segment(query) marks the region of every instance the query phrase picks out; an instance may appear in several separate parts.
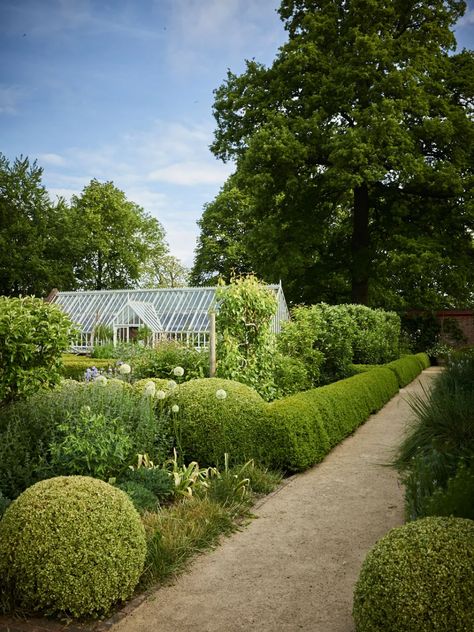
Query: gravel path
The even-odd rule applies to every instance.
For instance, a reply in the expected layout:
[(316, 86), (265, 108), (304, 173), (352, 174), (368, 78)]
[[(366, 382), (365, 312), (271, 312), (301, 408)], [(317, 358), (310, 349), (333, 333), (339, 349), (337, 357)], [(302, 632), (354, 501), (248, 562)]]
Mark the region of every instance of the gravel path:
[(411, 414), (406, 395), (421, 391), (421, 385), (428, 386), (438, 369), (432, 368), (427, 370), (351, 436), (333, 450), (322, 463), (295, 477), (263, 502), (255, 511), (257, 518), (241, 531), (224, 540), (216, 550), (201, 556), (192, 565), (190, 571), (179, 578), (174, 585), (160, 588), (135, 610), (112, 628), (112, 632), (235, 632), (254, 630), (260, 632), (354, 632), (351, 614), (353, 588), (365, 555), (375, 542), (391, 528), (403, 523), (403, 494), (393, 470), (382, 466), (390, 458), (391, 450), (398, 445)]

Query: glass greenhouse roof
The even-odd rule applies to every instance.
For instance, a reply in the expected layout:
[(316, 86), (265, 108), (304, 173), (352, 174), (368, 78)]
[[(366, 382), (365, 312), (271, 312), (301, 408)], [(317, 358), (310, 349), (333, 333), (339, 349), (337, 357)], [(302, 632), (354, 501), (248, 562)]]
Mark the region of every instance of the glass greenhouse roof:
[[(124, 315), (131, 311), (154, 332), (176, 333), (183, 332), (205, 333), (209, 330), (209, 312), (214, 303), (216, 287), (190, 288), (172, 288), (125, 290), (111, 290), (64, 292), (58, 292), (51, 300), (65, 311), (84, 333), (90, 333), (98, 323), (112, 326), (121, 324)], [(275, 330), (279, 331), (281, 321), (290, 319), (281, 286), (277, 285), (266, 286), (277, 294), (278, 306), (273, 325)]]

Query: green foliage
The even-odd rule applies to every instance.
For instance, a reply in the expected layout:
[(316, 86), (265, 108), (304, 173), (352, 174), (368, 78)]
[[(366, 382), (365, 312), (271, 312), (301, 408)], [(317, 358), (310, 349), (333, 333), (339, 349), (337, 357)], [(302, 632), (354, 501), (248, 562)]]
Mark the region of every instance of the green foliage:
[(84, 290), (121, 289), (131, 287), (140, 278), (142, 267), (151, 256), (166, 254), (163, 228), (157, 220), (146, 213), (140, 206), (126, 199), (126, 195), (110, 182), (101, 183), (94, 178), (83, 190), (80, 196), (73, 196), (71, 203), (71, 220), (76, 236), (74, 249), (75, 271), (78, 286)]
[(136, 510), (141, 514), (148, 512), (156, 511), (158, 507), (158, 499), (155, 494), (142, 484), (139, 481), (129, 480), (117, 485), (118, 488), (125, 492), (132, 502)]
[(469, 468), (463, 465), (458, 466), (457, 470), (454, 476), (449, 478), (445, 489), (438, 487), (434, 490), (431, 496), (427, 498), (425, 505), (420, 514), (426, 516), (452, 516), (466, 518), (474, 520), (474, 466), (472, 462)]
[(414, 356), (419, 362), (423, 370), (430, 367), (431, 365), (430, 359), (427, 353), (418, 353)]
[(399, 351), (398, 344), (400, 332), (400, 320), (396, 314), (373, 309), (360, 305), (338, 305), (332, 306), (323, 303), (309, 307), (298, 307), (293, 310), (292, 322), (286, 323), (278, 339), (279, 348), (286, 355), (304, 362), (313, 386), (328, 383), (349, 376), (353, 371), (350, 363), (369, 364), (383, 363), (398, 357)]
[(3, 409), (0, 418), (0, 490), (10, 498), (14, 498), (25, 489), (37, 481), (63, 472), (53, 470), (48, 449), (50, 444), (60, 440), (58, 427), (69, 416), (71, 423), (78, 422), (81, 409), (85, 406), (90, 407), (92, 415), (101, 415), (112, 423), (117, 418), (130, 440), (130, 450), (125, 460), (129, 463), (134, 461), (137, 453), (147, 452), (153, 460), (160, 461), (168, 456), (170, 445), (170, 431), (166, 416), (155, 414), (156, 400), (144, 396), (125, 383), (117, 380), (109, 380), (105, 386), (95, 383), (82, 383), (66, 381), (53, 391), (41, 391), (23, 402), (18, 402)]
[[(229, 453), (233, 463), (242, 463), (255, 456), (259, 447), (256, 437), (256, 430), (265, 416), (265, 402), (253, 389), (241, 383), (217, 378), (210, 378), (189, 381), (180, 385), (169, 395), (168, 405), (179, 405), (179, 414), (177, 418), (177, 431), (182, 459), (197, 461), (200, 466), (215, 466), (223, 463), (225, 453)], [(221, 389), (226, 392), (227, 397), (221, 400), (216, 397), (216, 392)]]
[(412, 352), (425, 352), (432, 347), (438, 342), (441, 329), (440, 324), (434, 313), (407, 313), (402, 315), (401, 319), (402, 327), (402, 331), (407, 338), (410, 348)]
[[(134, 359), (133, 364), (134, 378), (138, 380), (144, 378), (161, 378), (175, 381), (206, 377), (209, 373), (209, 361), (208, 354), (174, 341), (163, 341), (151, 348), (142, 349)], [(181, 378), (177, 378), (172, 371), (179, 366), (184, 369), (184, 374)]]
[(0, 491), (0, 520), (7, 508), (10, 504), (11, 503), (10, 499), (6, 497)]
[(250, 276), (238, 278), (234, 277), (229, 285), (219, 287), (216, 293), (217, 311), (216, 317), (217, 347), (217, 375), (222, 378), (239, 381), (252, 387), (266, 399), (271, 399), (274, 393), (273, 372), (273, 356), (275, 348), (275, 337), (271, 330), (271, 320), (276, 311), (277, 303), (275, 295), (258, 281), (256, 277)]
[(100, 342), (109, 342), (113, 341), (113, 326), (98, 322), (93, 329), (93, 337), (95, 342), (99, 341)]
[(400, 389), (404, 387), (413, 381), (418, 376), (422, 369), (420, 361), (416, 356), (404, 356), (404, 357), (384, 365), (388, 368), (393, 371), (397, 378)]
[(18, 398), (28, 396), (42, 387), (51, 387), (60, 381), (61, 353), (67, 348), (74, 329), (69, 317), (55, 306), (33, 297), (19, 298), (9, 298), (0, 296), (0, 405)]
[(46, 296), (53, 287), (70, 288), (74, 281), (72, 266), (70, 259), (71, 247), (73, 240), (70, 230), (67, 209), (64, 200), (60, 199), (56, 203), (52, 203), (45, 188), (41, 182), (43, 170), (38, 166), (36, 161), (30, 163), (29, 158), (21, 156), (11, 163), (0, 153), (0, 295), (14, 296), (29, 295)]
[[(451, 479), (456, 477), (457, 469), (462, 466), (470, 468), (474, 460), (474, 422), (472, 412), (474, 408), (474, 392), (472, 388), (474, 377), (474, 355), (466, 354), (455, 358), (437, 378), (432, 390), (420, 397), (415, 397), (410, 401), (414, 414), (414, 421), (397, 452), (394, 464), (398, 470), (405, 485), (407, 515), (411, 519), (426, 515), (430, 502), (430, 497), (436, 493), (442, 506), (442, 499)], [(457, 493), (459, 483), (455, 482), (452, 492)]]
[[(386, 3), (380, 0), (352, 3), (337, 1), (283, 0), (279, 12), (289, 37), (269, 67), (249, 60), (240, 76), (228, 71), (226, 81), (215, 91), (214, 112), (217, 127), (212, 150), (219, 159), (235, 161), (236, 170), (206, 215), (200, 257), (201, 277), (227, 267), (225, 258), (235, 255), (268, 282), (282, 280), (288, 297), (293, 303), (321, 301), (367, 303), (398, 309), (472, 301), (473, 256), (472, 237), (472, 145), (474, 126), (471, 115), (473, 51), (450, 54), (456, 45), (452, 29), (465, 10), (465, 2)], [(237, 218), (237, 231), (229, 225), (228, 217)]]
[(308, 390), (312, 385), (307, 368), (303, 360), (284, 354), (280, 352), (276, 352), (274, 356), (274, 366), (273, 375), (276, 392), (276, 399), (303, 391)]
[(107, 417), (102, 413), (93, 413), (90, 406), (82, 406), (77, 417), (66, 413), (65, 420), (56, 426), (56, 436), (49, 447), (51, 457), (50, 464), (53, 470), (64, 475), (79, 475), (90, 476), (106, 480), (119, 474), (126, 466), (131, 451), (132, 443), (126, 431), (124, 422), (120, 419)]
[(158, 501), (162, 501), (167, 499), (174, 494), (174, 486), (172, 478), (167, 470), (157, 466), (148, 467), (142, 466), (141, 467), (129, 468), (122, 474), (121, 479), (125, 482), (131, 482), (139, 484), (151, 492)]
[(248, 506), (252, 503), (252, 498), (249, 487), (250, 480), (246, 475), (246, 469), (251, 466), (251, 461), (241, 466), (235, 466), (231, 469), (228, 464), (228, 455), (225, 455), (224, 470), (213, 469), (209, 478), (209, 483), (204, 492), (208, 498), (227, 508), (232, 515), (237, 515), (242, 512), (243, 508)]
[(467, 519), (430, 517), (393, 529), (376, 544), (365, 559), (355, 590), (353, 614), (357, 632), (440, 632), (470, 630), (474, 619), (474, 603), (472, 597), (474, 590), (474, 522)]
[(136, 511), (125, 494), (104, 482), (86, 477), (59, 477), (40, 482), (27, 490), (9, 507), (0, 523), (0, 572), (4, 582), (4, 590), (13, 595), (18, 606), (30, 610), (76, 617), (106, 614), (114, 604), (131, 596), (143, 570), (146, 548), (144, 530)]
[(97, 369), (106, 371), (111, 367), (115, 365), (115, 360), (107, 359), (92, 358), (85, 356), (79, 356), (72, 354), (62, 354), (62, 365), (61, 372), (63, 377), (79, 381), (84, 380), (85, 373), (88, 368), (91, 369), (95, 366)]

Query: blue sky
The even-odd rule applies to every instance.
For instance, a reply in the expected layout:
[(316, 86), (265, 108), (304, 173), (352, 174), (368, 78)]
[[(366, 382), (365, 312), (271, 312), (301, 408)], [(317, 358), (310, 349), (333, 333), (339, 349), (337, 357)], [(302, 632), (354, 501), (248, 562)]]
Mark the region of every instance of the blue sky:
[[(279, 0), (0, 0), (0, 151), (12, 160), (21, 154), (37, 159), (44, 170), (43, 182), (52, 196), (79, 193), (94, 177), (102, 181), (111, 180), (132, 200), (159, 219), (165, 229), (171, 252), (190, 266), (198, 230), (196, 223), (202, 213), (204, 203), (212, 200), (232, 170), (232, 166), (217, 161), (207, 148), (213, 139), (214, 121), (212, 114), (213, 91), (224, 81), (228, 67), (237, 74), (244, 69), (244, 60), (252, 58), (269, 65), (286, 36), (276, 11)], [(474, 48), (474, 5), (472, 1), (456, 32), (459, 45)]]

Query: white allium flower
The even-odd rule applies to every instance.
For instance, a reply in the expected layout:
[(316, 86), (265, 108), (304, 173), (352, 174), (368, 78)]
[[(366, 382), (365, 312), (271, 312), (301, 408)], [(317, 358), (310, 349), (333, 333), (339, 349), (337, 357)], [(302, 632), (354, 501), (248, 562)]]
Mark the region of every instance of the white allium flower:
[(163, 399), (167, 396), (166, 395), (165, 391), (161, 390), (157, 390), (155, 394), (156, 399), (162, 400)]
[(101, 375), (100, 375), (95, 378), (94, 377), (94, 382), (102, 386), (104, 386), (106, 385), (108, 380), (107, 379), (105, 376)]
[(174, 404), (171, 409), (173, 413), (178, 413), (179, 411), (179, 406), (176, 404)]
[(226, 399), (227, 395), (227, 392), (223, 389), (218, 389), (215, 394), (217, 399), (222, 400)]
[(172, 390), (176, 388), (177, 387), (177, 383), (173, 380), (169, 380), (167, 384), (168, 389)]
[(124, 363), (119, 366), (118, 371), (121, 375), (125, 375), (130, 374), (131, 370), (131, 366), (128, 364)]
[(173, 374), (178, 377), (182, 377), (184, 374), (184, 368), (180, 366), (178, 366), (173, 369)]
[(149, 381), (145, 384), (143, 393), (148, 396), (154, 396), (156, 392), (156, 386), (154, 382), (153, 381)]

